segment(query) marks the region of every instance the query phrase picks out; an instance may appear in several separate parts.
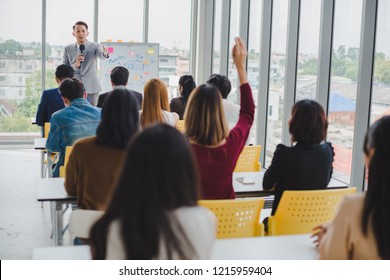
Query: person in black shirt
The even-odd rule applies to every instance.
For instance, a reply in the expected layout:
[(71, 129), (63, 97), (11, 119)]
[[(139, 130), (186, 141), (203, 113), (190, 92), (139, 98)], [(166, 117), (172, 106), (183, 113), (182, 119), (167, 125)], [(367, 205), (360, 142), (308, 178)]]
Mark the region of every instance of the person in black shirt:
[(274, 191), (275, 197), (272, 209), (272, 215), (274, 215), (284, 190), (308, 190), (325, 189), (330, 181), (332, 176), (333, 168), (332, 164), (334, 160), (334, 150), (330, 142), (322, 143), (326, 136), (328, 124), (324, 111), (321, 105), (315, 101), (311, 100), (302, 100), (295, 103), (292, 109), (292, 115), (289, 124), (289, 131), (291, 135), (291, 142), (296, 144), (290, 147), (280, 144), (276, 148), (271, 164), (264, 175), (263, 182), (263, 190)]
[[(111, 82), (113, 89), (116, 87), (122, 86), (126, 87), (128, 83), (129, 73), (128, 69), (122, 66), (118, 66), (114, 68), (113, 68), (110, 75)], [(130, 89), (128, 89), (131, 93), (133, 95), (136, 97), (138, 110), (141, 110), (143, 97), (141, 93), (135, 91)], [(102, 108), (104, 104), (106, 97), (113, 91), (110, 91), (99, 95), (97, 106), (98, 107)]]

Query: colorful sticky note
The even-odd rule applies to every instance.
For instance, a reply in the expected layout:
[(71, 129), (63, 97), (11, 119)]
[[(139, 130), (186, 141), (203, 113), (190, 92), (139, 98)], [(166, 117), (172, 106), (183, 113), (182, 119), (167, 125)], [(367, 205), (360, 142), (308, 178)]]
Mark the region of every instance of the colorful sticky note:
[(109, 53), (113, 53), (114, 52), (114, 48), (113, 47), (109, 47), (107, 48)]
[(153, 55), (155, 51), (154, 50), (153, 48), (149, 48), (147, 52), (149, 55)]

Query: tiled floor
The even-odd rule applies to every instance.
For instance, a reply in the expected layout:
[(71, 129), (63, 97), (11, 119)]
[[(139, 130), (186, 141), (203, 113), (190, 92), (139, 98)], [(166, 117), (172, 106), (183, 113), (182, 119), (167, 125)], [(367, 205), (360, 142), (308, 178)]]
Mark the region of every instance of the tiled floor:
[[(36, 201), (36, 192), (35, 179), (40, 177), (40, 152), (33, 150), (32, 145), (6, 147), (0, 145), (0, 259), (31, 259), (33, 247), (53, 246), (53, 241), (50, 237), (51, 226), (50, 223), (50, 208), (47, 202), (42, 209), (41, 204)], [(69, 242), (67, 238), (64, 239)]]

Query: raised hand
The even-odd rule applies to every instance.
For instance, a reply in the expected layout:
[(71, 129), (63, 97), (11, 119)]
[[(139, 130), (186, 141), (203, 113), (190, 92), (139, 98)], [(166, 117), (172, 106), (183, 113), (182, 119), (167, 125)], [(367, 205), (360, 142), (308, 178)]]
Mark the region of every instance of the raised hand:
[(235, 39), (235, 44), (232, 50), (232, 55), (234, 63), (236, 66), (239, 78), (240, 84), (244, 84), (248, 82), (245, 65), (246, 65), (247, 51), (245, 44), (242, 40), (241, 38), (237, 37)]

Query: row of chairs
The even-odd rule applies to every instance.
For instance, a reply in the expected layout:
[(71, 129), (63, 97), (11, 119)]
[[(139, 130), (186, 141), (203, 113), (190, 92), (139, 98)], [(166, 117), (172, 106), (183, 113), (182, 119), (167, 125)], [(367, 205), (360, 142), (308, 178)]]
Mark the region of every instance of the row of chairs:
[[(268, 224), (268, 235), (279, 235), (311, 233), (313, 228), (321, 224), (328, 223), (334, 216), (338, 205), (343, 196), (357, 192), (355, 188), (348, 188), (344, 189), (335, 189), (304, 191), (285, 191), (283, 194), (277, 210), (274, 216), (269, 217)], [(236, 238), (260, 236), (264, 236), (264, 225), (260, 220), (260, 213), (264, 206), (264, 198), (252, 198), (250, 199), (220, 200), (203, 200), (199, 201), (199, 205), (208, 208), (214, 213), (218, 220), (217, 239), (229, 238)], [(72, 212), (70, 219), (70, 234), (72, 238), (89, 238), (89, 231), (92, 225), (103, 215), (103, 211), (83, 210), (76, 210)]]

